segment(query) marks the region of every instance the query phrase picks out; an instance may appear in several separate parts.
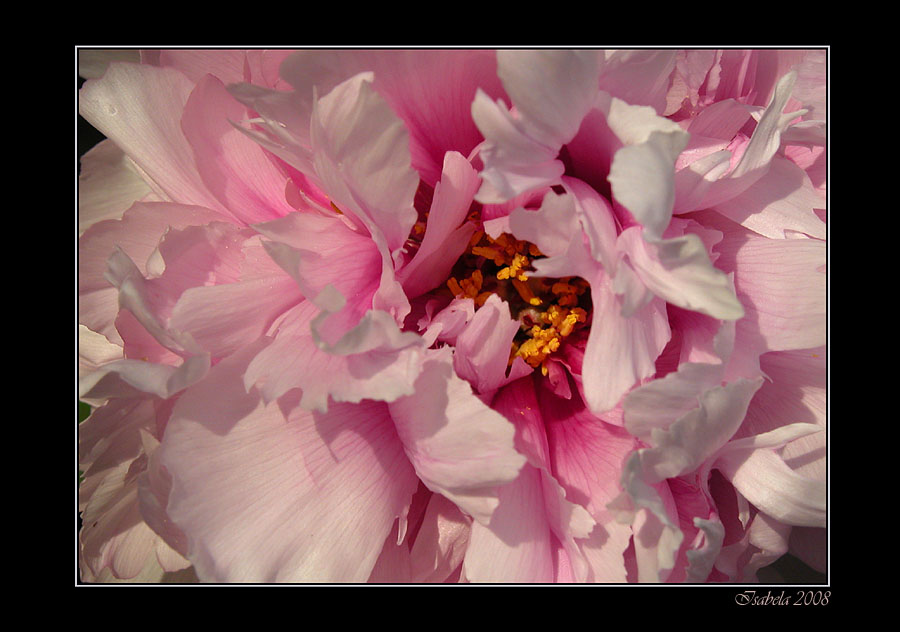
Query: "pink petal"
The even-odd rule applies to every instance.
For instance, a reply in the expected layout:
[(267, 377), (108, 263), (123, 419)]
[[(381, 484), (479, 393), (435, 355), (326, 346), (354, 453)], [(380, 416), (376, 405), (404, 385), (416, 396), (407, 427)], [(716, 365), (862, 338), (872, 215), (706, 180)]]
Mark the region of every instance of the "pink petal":
[(207, 76), (202, 78), (192, 92), (186, 104), (182, 120), (182, 129), (196, 157), (197, 169), (208, 190), (241, 221), (250, 224), (264, 221), (283, 216), (294, 210), (285, 199), (286, 177), (258, 145), (234, 127), (230, 121), (238, 121), (246, 117), (246, 109), (227, 92), (222, 82), (214, 77)]
[(420, 179), (410, 163), (408, 131), (387, 104), (371, 87), (371, 77), (363, 74), (343, 82), (315, 103), (310, 126), (314, 165), (325, 189), (343, 212), (352, 216), (373, 235), (382, 234), (391, 254), (404, 244), (418, 216), (412, 202)]
[(189, 333), (200, 347), (215, 357), (224, 357), (246, 344), (251, 343), (265, 333), (278, 316), (303, 299), (293, 279), (283, 273), (270, 279), (258, 279), (219, 285), (190, 288), (183, 293), (173, 309), (169, 325), (177, 330)]
[(456, 152), (448, 152), (445, 157), (440, 181), (436, 186), (423, 240), (413, 258), (398, 274), (398, 280), (402, 283), (405, 293), (412, 298), (441, 285), (449, 278), (453, 266), (465, 250), (474, 231), (474, 224), (464, 222), (479, 184), (477, 173), (463, 156)]
[(686, 552), (689, 563), (686, 573), (685, 581), (689, 583), (699, 583), (706, 582), (713, 571), (715, 563), (721, 551), (724, 534), (724, 528), (718, 520), (707, 520), (697, 517), (694, 522), (703, 535), (698, 534), (699, 545)]
[(534, 583), (553, 583), (557, 576), (554, 554), (559, 548), (559, 543), (552, 534), (546, 520), (546, 509), (542, 481), (542, 471), (527, 464), (516, 481), (501, 488), (499, 494), (499, 504), (488, 527), (477, 522), (473, 523), (464, 565), (464, 575), (471, 582)]
[(444, 495), (477, 520), (487, 523), (497, 505), (498, 488), (516, 477), (525, 460), (513, 447), (514, 428), (504, 417), (487, 406), (475, 396), (469, 384), (455, 375), (449, 355), (440, 351), (430, 357), (416, 381), (414, 393), (390, 403), (390, 410), (406, 452), (413, 464), (419, 477), (432, 491)]
[(676, 172), (674, 180), (675, 190), (675, 199), (672, 213), (679, 214), (700, 208), (710, 188), (730, 169), (732, 155), (730, 151), (722, 149), (717, 151), (712, 151), (694, 160)]
[(642, 451), (632, 453), (624, 464), (622, 478), (623, 493), (609, 504), (609, 508), (618, 515), (618, 520), (631, 525), (634, 532), (634, 545), (638, 582), (665, 582), (675, 566), (676, 558), (685, 536), (677, 524), (677, 509), (669, 486), (664, 483), (651, 486), (644, 479), (642, 463)]
[(282, 76), (302, 94), (311, 94), (313, 85), (317, 86), (319, 94), (325, 94), (339, 83), (361, 72), (370, 71), (374, 74), (373, 87), (388, 103), (405, 124), (410, 133), (410, 149), (412, 165), (430, 186), (438, 181), (446, 151), (456, 151), (467, 156), (482, 139), (471, 117), (470, 108), (476, 89), (480, 88), (495, 97), (503, 93), (496, 72), (495, 51), (472, 50), (309, 50), (292, 54), (281, 68)]
[(780, 523), (763, 513), (759, 513), (755, 516), (748, 532), (750, 545), (754, 551), (742, 570), (746, 578), (755, 578), (757, 570), (770, 564), (788, 552), (791, 527)]
[(479, 155), (484, 165), (481, 175), (484, 181), (475, 199), (484, 204), (499, 204), (537, 188), (554, 185), (564, 173), (564, 165), (556, 159), (559, 148), (544, 145), (529, 136), (520, 121), (513, 118), (502, 102), (495, 102), (479, 89), (472, 104), (472, 117), (488, 142), (480, 147)]
[[(330, 399), (337, 402), (359, 402), (365, 399), (390, 401), (413, 393), (415, 381), (421, 370), (424, 356), (420, 337), (412, 333), (400, 333), (395, 324), (384, 312), (374, 312), (340, 342), (349, 348), (333, 353), (319, 346), (314, 337), (313, 325), (320, 309), (311, 301), (304, 301), (287, 312), (274, 329), (274, 341), (257, 354), (249, 364), (244, 378), (247, 389), (258, 383), (263, 400), (268, 403), (296, 388), (302, 389), (301, 406), (307, 410), (327, 411)], [(381, 314), (381, 318), (375, 319), (374, 314)]]
[(725, 452), (717, 458), (716, 466), (748, 501), (773, 518), (785, 524), (799, 526), (824, 527), (827, 519), (826, 506), (826, 484), (824, 480), (809, 479), (791, 470), (777, 453), (769, 449), (736, 449)]
[(164, 346), (179, 354), (203, 352), (189, 333), (168, 327), (173, 307), (185, 290), (202, 285), (233, 282), (240, 278), (241, 245), (247, 236), (231, 224), (213, 223), (206, 226), (193, 226), (180, 230), (170, 230), (159, 245), (160, 264), (166, 267), (158, 278), (147, 279), (121, 249), (109, 258), (107, 278), (119, 291), (119, 305), (130, 311), (145, 328)]
[(512, 577), (514, 581), (537, 582), (556, 581), (569, 582), (587, 580), (589, 569), (578, 542), (588, 537), (596, 523), (583, 507), (567, 499), (565, 490), (550, 472), (549, 452), (540, 408), (530, 378), (523, 378), (505, 387), (494, 400), (493, 406), (516, 425), (516, 441), (519, 451), (527, 455), (529, 463), (523, 467), (517, 479), (500, 490), (500, 502), (486, 530), (479, 524), (474, 524), (465, 564), (466, 577), (474, 581), (501, 581), (504, 576)]
[(772, 159), (781, 146), (781, 137), (792, 120), (796, 119), (803, 111), (782, 114), (796, 79), (796, 73), (788, 73), (779, 80), (771, 101), (760, 119), (746, 148), (743, 152), (736, 166), (723, 178), (714, 183), (698, 208), (710, 208), (735, 197), (747, 190), (765, 174)]
[(586, 400), (593, 413), (600, 414), (615, 408), (620, 399), (639, 381), (656, 373), (655, 361), (665, 347), (670, 335), (664, 305), (656, 297), (629, 318), (623, 317), (621, 299), (614, 294), (608, 277), (600, 276), (591, 281), (593, 312), (591, 329), (585, 353), (582, 375)]
[(666, 582), (672, 573), (676, 560), (677, 554), (683, 542), (683, 534), (674, 526), (663, 520), (656, 514), (643, 507), (638, 513), (633, 525), (636, 561), (638, 570), (637, 581), (641, 583), (661, 583)]
[(712, 139), (729, 142), (737, 135), (750, 118), (750, 113), (745, 105), (733, 99), (728, 99), (716, 102), (703, 109), (697, 116), (690, 120), (687, 130), (691, 134), (688, 150), (699, 142), (708, 142)]
[[(643, 225), (645, 237), (649, 240), (659, 240), (670, 222), (675, 201), (674, 166), (675, 160), (687, 142), (689, 136), (674, 124), (672, 130), (652, 131), (645, 142), (625, 146), (615, 154), (608, 177), (615, 200), (628, 209), (638, 222)], [(656, 128), (661, 123), (647, 122)]]
[(453, 502), (439, 494), (433, 494), (428, 504), (423, 520), (410, 553), (412, 569), (411, 578), (415, 583), (440, 582), (447, 581), (462, 564), (468, 544), (470, 531), (470, 521)]
[(532, 370), (518, 362), (513, 365), (513, 373), (507, 378), (507, 371), (511, 345), (514, 337), (519, 330), (519, 322), (511, 318), (508, 303), (500, 299), (496, 294), (492, 294), (476, 312), (473, 317), (456, 339), (453, 363), (457, 374), (471, 383), (476, 392), (483, 394), (491, 393), (504, 384)]
[(79, 397), (87, 399), (104, 399), (110, 397), (132, 397), (143, 394), (150, 394), (164, 399), (168, 399), (204, 377), (210, 366), (210, 358), (206, 353), (189, 357), (179, 367), (136, 360), (125, 359), (110, 363), (98, 370), (80, 379), (79, 386)]
[(93, 332), (83, 325), (79, 324), (78, 350), (79, 358), (79, 378), (94, 371), (103, 365), (113, 361), (123, 359), (123, 350), (121, 346), (109, 342), (103, 335)]
[[(105, 471), (125, 463), (129, 464), (140, 456), (142, 444), (139, 429), (153, 427), (153, 410), (152, 401), (148, 398), (117, 399), (99, 407), (79, 426), (79, 468), (84, 471), (85, 477), (82, 492), (95, 488), (103, 476), (93, 478), (95, 473)], [(91, 497), (92, 493), (84, 493), (79, 500), (83, 508)]]
[(509, 214), (509, 229), (516, 238), (534, 243), (545, 256), (552, 257), (561, 256), (566, 254), (574, 238), (581, 230), (576, 209), (575, 197), (571, 195), (560, 195), (549, 191), (544, 197), (538, 210), (528, 210), (520, 206)]
[(145, 430), (141, 435), (145, 452), (148, 456), (147, 469), (138, 476), (138, 502), (143, 520), (159, 537), (160, 541), (157, 547), (157, 556), (162, 567), (168, 572), (174, 572), (189, 566), (189, 562), (185, 559), (188, 549), (186, 536), (171, 520), (166, 512), (172, 481), (168, 472), (161, 466), (158, 449), (160, 442)]
[(716, 248), (721, 254), (716, 266), (727, 273), (734, 272), (736, 293), (746, 311), (746, 316), (737, 322), (738, 336), (744, 338), (743, 346), (757, 345), (764, 351), (778, 351), (819, 347), (825, 344), (826, 308), (826, 277), (824, 270), (826, 259), (826, 243), (817, 240), (805, 239), (770, 240), (750, 234), (730, 233)]
[(600, 61), (598, 51), (552, 50), (502, 50), (497, 53), (498, 75), (520, 116), (526, 132), (534, 139), (546, 146), (559, 148), (574, 137), (586, 113), (593, 105), (598, 88), (597, 79)]
[(627, 394), (624, 400), (625, 427), (635, 436), (649, 441), (654, 431), (665, 430), (679, 418), (697, 406), (698, 398), (706, 391), (722, 383), (727, 365), (734, 343), (734, 324), (723, 323), (714, 341), (716, 357), (709, 362), (682, 362), (675, 371), (640, 386)]
[(135, 262), (142, 273), (148, 273), (147, 263), (168, 228), (179, 228), (224, 219), (221, 215), (203, 208), (166, 203), (137, 203), (125, 212), (120, 220), (110, 220), (97, 223), (87, 230), (79, 239), (79, 321), (91, 330), (104, 335), (112, 342), (121, 342), (121, 338), (115, 329), (114, 322), (118, 313), (117, 292), (106, 278), (107, 260), (119, 248)]
[(660, 115), (666, 109), (666, 94), (669, 87), (670, 77), (675, 68), (677, 51), (671, 50), (619, 50), (611, 52), (602, 65), (599, 78), (599, 88), (630, 104), (652, 106)]
[(420, 320), (418, 324), (420, 329), (425, 328), (423, 336), (428, 347), (437, 339), (455, 346), (456, 339), (465, 329), (467, 325), (474, 317), (475, 307), (473, 299), (467, 298), (459, 299), (455, 298), (429, 320)]
[(819, 239), (826, 239), (826, 223), (817, 216), (814, 209), (825, 206), (806, 173), (791, 161), (774, 156), (771, 161), (769, 170), (750, 188), (736, 197), (715, 206), (717, 211), (732, 220), (762, 235), (775, 239), (784, 239), (792, 230)]
[(564, 399), (551, 394), (546, 387), (538, 390), (540, 407), (549, 446), (549, 458), (554, 475), (566, 490), (566, 497), (583, 506), (598, 520), (609, 517), (605, 506), (620, 493), (619, 479), (624, 458), (635, 448), (635, 439), (619, 427), (608, 424), (592, 414), (578, 397)]
[(744, 316), (744, 309), (736, 297), (732, 282), (722, 271), (713, 266), (706, 247), (697, 235), (689, 233), (681, 236), (648, 243), (638, 233), (637, 227), (630, 227), (620, 234), (617, 245), (627, 256), (642, 284), (655, 295), (677, 306), (725, 320), (736, 320)]
[[(403, 312), (403, 303), (408, 311), (408, 303), (393, 276), (393, 269), (383, 250), (367, 234), (353, 231), (339, 215), (328, 216), (310, 212), (306, 213), (292, 213), (280, 219), (255, 226), (256, 230), (273, 241), (263, 243), (268, 253), (297, 283), (303, 295), (313, 301), (329, 286), (345, 300), (342, 306), (331, 311), (336, 312), (321, 331), (328, 343), (332, 344), (358, 324), (368, 310), (380, 303), (394, 308), (397, 313)], [(394, 294), (401, 294), (398, 298), (402, 303), (394, 302)]]
[(172, 475), (173, 482), (168, 507), (169, 516), (188, 536), (190, 557), (202, 581), (243, 582), (362, 582), (368, 578), (394, 522), (408, 504), (417, 484), (384, 404), (335, 405), (325, 414), (311, 414), (296, 408), (287, 420), (276, 405), (264, 406), (256, 390), (245, 392), (242, 376), (249, 360), (259, 350), (251, 347), (217, 364), (210, 378), (184, 394), (173, 411), (161, 448), (162, 463)]
[(319, 186), (312, 163), (312, 154), (310, 136), (310, 120), (314, 96), (311, 85), (309, 92), (291, 92), (267, 89), (256, 85), (242, 83), (229, 85), (228, 90), (232, 96), (252, 111), (257, 113), (258, 117), (252, 119), (253, 128), (246, 127), (251, 121), (233, 121), (237, 129), (305, 176), (313, 179), (315, 186)]
[(547, 437), (551, 470), (563, 489), (568, 500), (585, 508), (597, 523), (588, 538), (578, 540), (579, 547), (589, 566), (591, 581), (603, 582), (625, 582), (625, 571), (622, 557), (632, 535), (630, 527), (617, 522), (607, 506), (620, 493), (619, 480), (624, 459), (634, 449), (634, 439), (620, 428), (606, 423), (590, 413), (578, 396), (566, 399), (552, 395), (547, 388), (539, 388), (538, 392), (541, 412)]
[[(79, 504), (84, 525), (80, 533), (82, 565), (87, 567), (85, 577), (109, 573), (119, 580), (132, 580), (151, 573), (157, 581), (163, 570), (157, 561), (156, 552), (170, 550), (144, 522), (140, 512), (138, 496), (138, 479), (146, 465), (147, 458), (140, 436), (155, 425), (154, 405), (148, 397), (128, 400), (115, 400), (95, 410), (79, 429), (80, 467), (84, 469), (84, 478), (79, 490)], [(167, 561), (180, 557), (172, 552)], [(182, 559), (177, 568), (184, 568), (186, 562)]]
[[(825, 349), (765, 353), (760, 359), (762, 370), (770, 379), (765, 381), (754, 398), (738, 436), (744, 437), (765, 433), (792, 423), (815, 424), (825, 429), (827, 415), (826, 396), (826, 354)], [(782, 455), (791, 468), (810, 478), (826, 479), (826, 432), (819, 432), (795, 439), (782, 449)]]
[(733, 435), (742, 422), (752, 397), (762, 382), (761, 378), (757, 380), (739, 380), (723, 386), (717, 386), (703, 392), (699, 398), (700, 406), (690, 411), (678, 419), (665, 430), (654, 430), (650, 440), (650, 448), (640, 450), (644, 479), (650, 484), (692, 472), (717, 453)]
[(141, 63), (141, 51), (132, 49), (103, 49), (89, 50), (83, 49), (78, 51), (78, 76), (86, 79), (101, 78), (110, 64), (114, 62), (120, 62)]
[(194, 49), (174, 49), (159, 51), (159, 66), (170, 67), (179, 70), (195, 83), (200, 81), (208, 75), (212, 75), (225, 84), (240, 82), (245, 80), (246, 51), (230, 49), (214, 49), (210, 50)]
[(407, 583), (411, 581), (411, 562), (409, 546), (404, 542), (398, 542), (398, 533), (400, 518), (395, 523), (384, 542), (379, 556), (368, 578), (366, 583), (382, 584)]
[(137, 165), (165, 198), (179, 203), (204, 206), (228, 215), (227, 211), (207, 190), (198, 172), (194, 156), (180, 126), (183, 108), (194, 86), (192, 82), (177, 70), (132, 64), (113, 64), (101, 79), (87, 81), (81, 89), (79, 103), (80, 113), (95, 127), (119, 146)]
[(593, 258), (610, 271), (615, 269), (618, 257), (616, 246), (617, 231), (614, 212), (608, 200), (587, 184), (577, 179), (568, 177), (563, 179), (563, 186), (575, 196), (575, 209), (583, 230), (589, 241)]

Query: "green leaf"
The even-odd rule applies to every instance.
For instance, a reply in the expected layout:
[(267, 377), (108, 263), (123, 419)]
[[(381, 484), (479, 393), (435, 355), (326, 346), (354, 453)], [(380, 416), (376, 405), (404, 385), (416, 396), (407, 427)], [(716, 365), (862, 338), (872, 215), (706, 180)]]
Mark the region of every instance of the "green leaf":
[(83, 402), (78, 402), (78, 423), (82, 422), (90, 415), (91, 411), (91, 406)]

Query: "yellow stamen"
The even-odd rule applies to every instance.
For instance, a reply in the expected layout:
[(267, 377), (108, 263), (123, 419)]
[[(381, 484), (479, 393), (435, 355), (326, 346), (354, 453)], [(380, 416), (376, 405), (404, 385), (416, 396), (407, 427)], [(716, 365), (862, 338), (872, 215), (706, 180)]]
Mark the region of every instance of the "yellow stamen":
[[(450, 278), (446, 285), (456, 298), (473, 298), (477, 309), (481, 307), (493, 293), (498, 293), (502, 299), (518, 306), (518, 318), (524, 323), (522, 332), (511, 345), (509, 363), (520, 357), (532, 367), (541, 369), (544, 376), (548, 374), (547, 358), (559, 350), (564, 340), (573, 333), (577, 325), (586, 321), (586, 311), (578, 306), (579, 298), (588, 288), (587, 282), (575, 277), (555, 279), (530, 278), (528, 270), (534, 257), (544, 257), (535, 245), (504, 233), (494, 238), (483, 232), (477, 212), (469, 218), (477, 227), (470, 239), (467, 253), (496, 265), (495, 279), (490, 279), (487, 288), (481, 269), (482, 263), (477, 262), (464, 273), (469, 277)], [(547, 306), (543, 311), (536, 310), (537, 306)], [(510, 282), (516, 293), (513, 293), (506, 281)]]
[(531, 305), (536, 306), (540, 305), (543, 302), (539, 298), (535, 296), (530, 286), (525, 281), (517, 279), (512, 279), (512, 283), (519, 295), (523, 300)]
[(483, 292), (475, 297), (475, 304), (477, 308), (483, 306), (487, 299), (494, 293), (489, 291)]
[(505, 260), (502, 253), (495, 248), (483, 246), (475, 246), (471, 248), (471, 252), (476, 255), (482, 256), (493, 261), (495, 265), (500, 266), (505, 264)]
[(447, 282), (448, 287), (454, 296), (459, 296), (464, 293), (461, 287), (459, 283), (455, 277), (451, 277)]

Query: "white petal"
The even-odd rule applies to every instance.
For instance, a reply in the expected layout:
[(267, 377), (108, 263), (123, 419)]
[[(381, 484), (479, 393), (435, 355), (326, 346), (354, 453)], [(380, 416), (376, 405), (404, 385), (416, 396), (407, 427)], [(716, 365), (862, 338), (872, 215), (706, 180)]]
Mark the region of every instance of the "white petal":
[(826, 481), (805, 478), (789, 468), (778, 454), (769, 449), (727, 451), (720, 456), (715, 465), (732, 483), (738, 491), (763, 512), (783, 523), (796, 526), (825, 527), (827, 519)]
[(615, 200), (627, 208), (644, 228), (644, 234), (648, 240), (658, 240), (670, 223), (675, 201), (674, 163), (678, 155), (687, 143), (688, 135), (680, 130), (667, 133), (653, 131), (646, 142), (624, 147), (615, 153), (608, 177)]

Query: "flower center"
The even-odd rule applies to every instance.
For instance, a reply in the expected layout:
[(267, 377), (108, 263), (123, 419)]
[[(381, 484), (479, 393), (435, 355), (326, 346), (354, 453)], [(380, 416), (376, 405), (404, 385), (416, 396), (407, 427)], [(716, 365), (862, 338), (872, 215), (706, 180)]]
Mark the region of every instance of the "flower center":
[(478, 226), (465, 253), (459, 259), (446, 286), (456, 298), (472, 298), (478, 310), (491, 294), (496, 294), (509, 304), (511, 313), (520, 323), (520, 329), (512, 343), (509, 365), (519, 356), (532, 367), (540, 367), (545, 376), (548, 371), (546, 359), (559, 349), (563, 341), (575, 331), (585, 325), (590, 307), (589, 283), (578, 277), (555, 279), (530, 277), (532, 261), (543, 256), (535, 245), (504, 233), (495, 239), (486, 234), (476, 211), (468, 218)]

